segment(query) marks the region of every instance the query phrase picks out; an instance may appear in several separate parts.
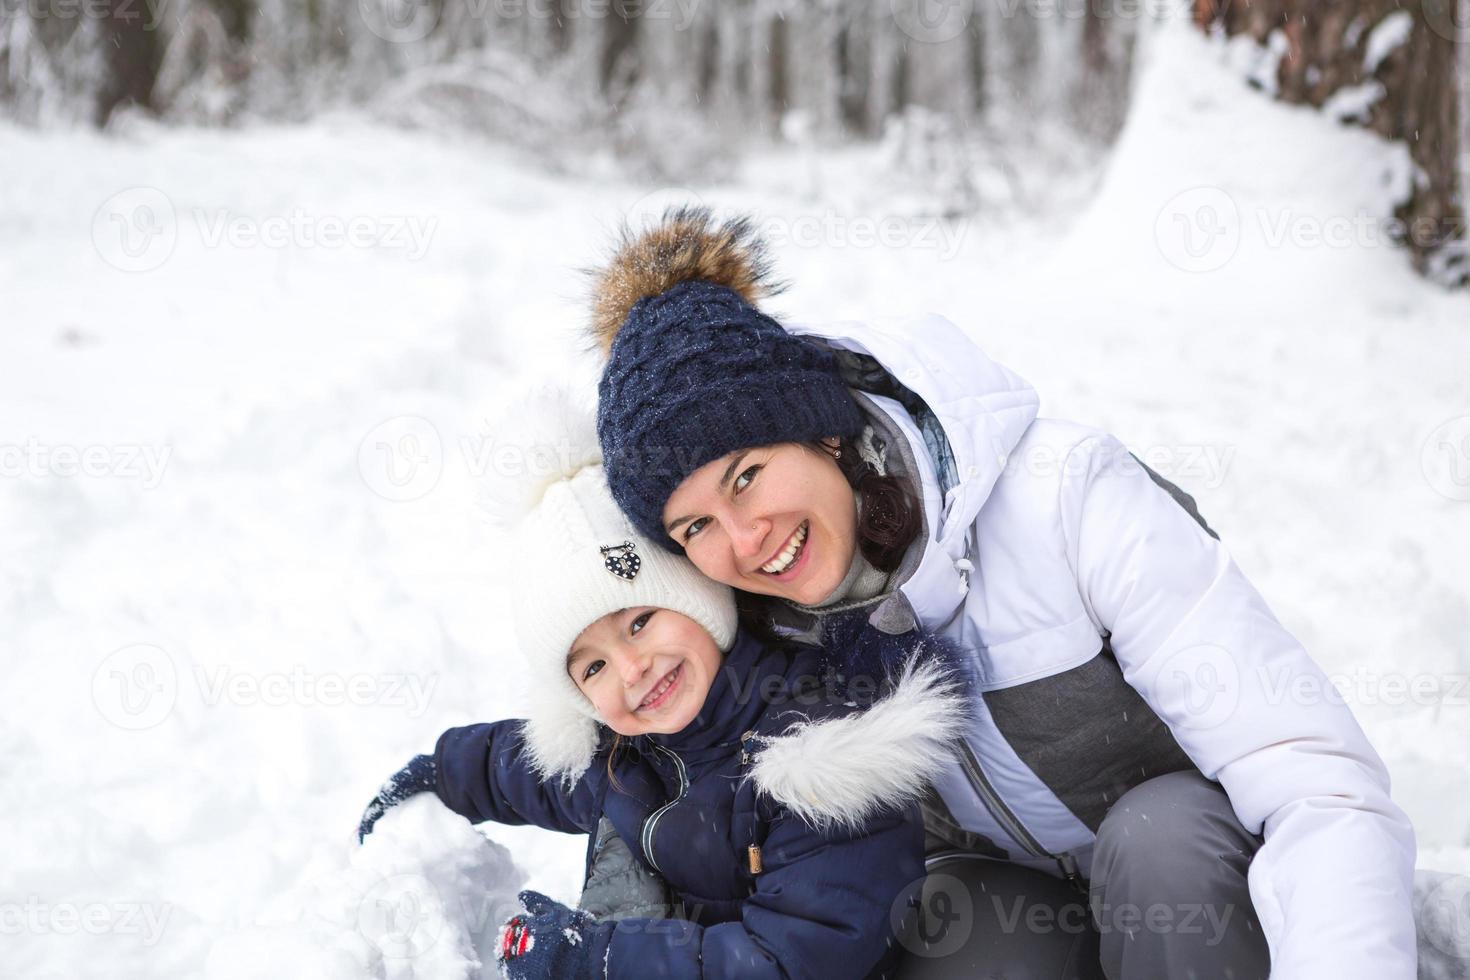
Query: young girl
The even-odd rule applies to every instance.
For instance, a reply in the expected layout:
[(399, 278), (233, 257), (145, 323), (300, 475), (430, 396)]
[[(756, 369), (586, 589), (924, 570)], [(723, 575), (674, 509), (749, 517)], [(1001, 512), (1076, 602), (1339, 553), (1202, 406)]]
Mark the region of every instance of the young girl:
[[(1288, 693), (1331, 690), (1324, 673), (1273, 615), (1186, 495), (1144, 466), (1106, 431), (1038, 416), (1037, 392), (942, 317), (784, 326), (756, 306), (774, 288), (749, 221), (716, 222), (707, 209), (682, 209), (644, 233), (628, 233), (596, 283), (594, 334), (609, 357), (599, 386), (599, 429), (612, 493), (638, 529), (715, 580), (739, 589), (755, 620), (821, 636), (825, 621), (861, 609), (873, 631), (893, 635), (920, 625), (959, 643), (974, 683), (963, 740), (935, 786), (944, 805), (927, 816), (960, 850), (1006, 861), (967, 863), (999, 904), (1016, 865), (1072, 882), (1088, 899), (1108, 977), (1412, 977), (1416, 954), (1410, 898), (1415, 835), (1389, 794), (1386, 768), (1341, 700)], [(991, 930), (1001, 945), (987, 963), (1034, 963), (1068, 931)], [(1165, 923), (1127, 920), (1126, 909), (1163, 909)]]
[(910, 644), (900, 670), (865, 679), (828, 662), (816, 648), (772, 646), (738, 630), (732, 591), (636, 533), (608, 495), (601, 466), (587, 464), (552, 484), (518, 527), (510, 550), (516, 630), (537, 699), (527, 719), (473, 725), (444, 732), (431, 756), (419, 756), (389, 782), (363, 817), (363, 836), (388, 807), (418, 792), (434, 792), (445, 805), (470, 819), (589, 834), (588, 872), (609, 840), (595, 829), (606, 820), (643, 870), (660, 873), (676, 897), (677, 919), (601, 919), (533, 892), (522, 892), (524, 911), (505, 924), (497, 954), (509, 977), (860, 977), (881, 975), (898, 957), (893, 935), (923, 880), (923, 829), (915, 802), (958, 730), (962, 702), (938, 644)]

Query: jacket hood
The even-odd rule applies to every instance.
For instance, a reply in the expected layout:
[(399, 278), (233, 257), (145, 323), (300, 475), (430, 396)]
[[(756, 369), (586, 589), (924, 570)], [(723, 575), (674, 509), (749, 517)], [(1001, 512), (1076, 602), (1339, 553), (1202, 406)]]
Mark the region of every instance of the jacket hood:
[(915, 317), (820, 323), (785, 323), (788, 331), (822, 341), (832, 347), (871, 356), (898, 382), (923, 400), (939, 421), (953, 459), (952, 470), (941, 475), (931, 448), (915, 420), (892, 399), (874, 398), (914, 449), (930, 542), (921, 561), (901, 587), (921, 622), (945, 622), (954, 610), (937, 608), (943, 597), (962, 599), (969, 532), (1020, 440), (1039, 412), (1039, 396), (1031, 384), (989, 356), (954, 323), (934, 313)]

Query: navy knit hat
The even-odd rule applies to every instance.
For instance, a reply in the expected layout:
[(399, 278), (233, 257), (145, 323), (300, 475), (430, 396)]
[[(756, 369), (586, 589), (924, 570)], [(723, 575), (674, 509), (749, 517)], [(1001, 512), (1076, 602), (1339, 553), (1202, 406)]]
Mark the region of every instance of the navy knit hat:
[(662, 510), (675, 489), (694, 470), (733, 451), (772, 444), (854, 436), (862, 429), (862, 414), (841, 378), (833, 352), (791, 334), (753, 303), (781, 288), (770, 281), (764, 247), (747, 218), (715, 222), (709, 208), (669, 208), (655, 226), (636, 235), (625, 227), (621, 242), (595, 286), (593, 334), (609, 355), (599, 386), (597, 427), (609, 486), (618, 504), (640, 533), (674, 551), (683, 550), (663, 529)]

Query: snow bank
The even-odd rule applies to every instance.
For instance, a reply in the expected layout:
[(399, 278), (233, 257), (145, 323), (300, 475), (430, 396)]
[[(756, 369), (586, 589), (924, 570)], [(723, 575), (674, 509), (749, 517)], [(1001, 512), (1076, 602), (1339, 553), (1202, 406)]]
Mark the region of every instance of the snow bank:
[(429, 795), (420, 795), (386, 814), (361, 848), (352, 852), (345, 867), (320, 875), (284, 896), (266, 916), (266, 923), (229, 935), (214, 944), (206, 961), (205, 980), (278, 980), (282, 977), (307, 976), (324, 980), (468, 980), (499, 975), (494, 964), (494, 942), (499, 925), (520, 909), (515, 897), (525, 881), (504, 846), (492, 843)]

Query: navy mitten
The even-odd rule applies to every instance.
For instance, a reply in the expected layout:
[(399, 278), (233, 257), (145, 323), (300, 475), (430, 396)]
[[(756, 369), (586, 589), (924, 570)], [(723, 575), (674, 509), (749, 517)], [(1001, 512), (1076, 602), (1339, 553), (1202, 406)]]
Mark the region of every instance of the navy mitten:
[(583, 978), (603, 975), (608, 948), (616, 926), (615, 922), (600, 922), (587, 912), (569, 908), (537, 892), (528, 890), (520, 893), (519, 898), (525, 913), (512, 917), (503, 927), (497, 950), (497, 957), (503, 976), (512, 980), (546, 980), (550, 978)]
[(360, 844), (372, 830), (377, 821), (392, 807), (419, 793), (436, 791), (437, 767), (432, 755), (418, 755), (386, 782), (365, 810), (358, 829), (358, 837)]

